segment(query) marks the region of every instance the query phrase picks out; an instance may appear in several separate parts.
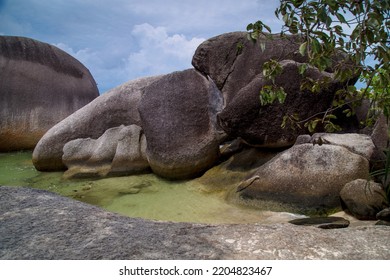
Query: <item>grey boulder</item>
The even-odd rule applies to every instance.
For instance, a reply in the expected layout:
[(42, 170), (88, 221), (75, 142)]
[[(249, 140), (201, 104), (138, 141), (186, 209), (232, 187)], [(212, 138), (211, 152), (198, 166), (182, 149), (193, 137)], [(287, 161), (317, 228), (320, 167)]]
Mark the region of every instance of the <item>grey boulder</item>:
[(212, 81), (208, 79), (195, 70), (191, 69), (166, 75), (157, 81), (145, 88), (139, 107), (139, 111), (141, 118), (141, 125), (144, 131), (147, 142), (146, 152), (148, 161), (154, 173), (160, 176), (171, 179), (184, 179), (198, 176), (213, 165), (219, 157), (219, 146), (221, 133), (216, 124), (216, 114), (221, 110), (223, 101), (220, 92)]
[(141, 128), (136, 125), (122, 126), (108, 129), (102, 136), (95, 140), (90, 138), (73, 140), (65, 144), (64, 148), (63, 161), (68, 168), (63, 177), (69, 178), (76, 177), (104, 177), (108, 175), (127, 175), (141, 173), (149, 170), (149, 165), (145, 155), (146, 141)]
[(322, 213), (337, 208), (341, 208), (340, 201), (340, 192), (344, 185), (353, 180), (360, 178), (366, 179), (369, 175), (369, 164), (368, 160), (360, 155), (353, 153), (344, 147), (333, 145), (302, 144), (296, 145), (285, 151), (279, 154), (271, 160), (260, 167), (237, 187), (235, 192), (231, 195), (230, 199), (237, 203), (255, 205), (260, 204), (265, 201), (272, 201), (285, 204), (293, 209), (302, 213)]
[(0, 152), (14, 150), (33, 149), (44, 134), (53, 126), (77, 110), (95, 99), (99, 94), (96, 83), (88, 69), (77, 60), (68, 54), (54, 46), (29, 38), (9, 36), (0, 36)]
[(375, 182), (362, 179), (358, 179), (353, 181), (346, 184), (342, 189), (340, 193), (340, 196), (345, 209), (358, 219), (367, 220), (373, 220), (377, 219), (376, 215), (382, 210), (383, 210), (389, 206), (386, 197), (386, 193), (385, 193), (381, 184)]
[(128, 82), (115, 88), (100, 96), (56, 125), (47, 132), (38, 143), (34, 150), (32, 159), (35, 167), (41, 171), (48, 171), (63, 170), (67, 168), (62, 161), (63, 152), (63, 148), (66, 143), (72, 140), (82, 138), (89, 138), (96, 139), (102, 135), (107, 129), (123, 125), (127, 126), (134, 124), (140, 126), (140, 119), (138, 111), (138, 107), (142, 94), (143, 88), (161, 78), (158, 76), (152, 77), (142, 78)]
[[(291, 146), (299, 135), (303, 134), (307, 131), (302, 122), (300, 129), (296, 126), (292, 126), (288, 123), (284, 128), (281, 127), (284, 117), (290, 117), (294, 116), (301, 120), (307, 119), (320, 112), (324, 112), (331, 104), (335, 93), (341, 86), (338, 82), (334, 80), (332, 74), (325, 72), (320, 72), (315, 68), (309, 67), (303, 76), (299, 72), (300, 63), (290, 60), (285, 60), (281, 62), (283, 70), (281, 74), (275, 79), (275, 84), (283, 88), (287, 95), (283, 104), (276, 101), (274, 103), (262, 106), (259, 99), (260, 91), (263, 86), (267, 86), (273, 83), (265, 78), (262, 74), (258, 74), (245, 86), (239, 90), (235, 96), (218, 116), (218, 120), (220, 125), (229, 136), (236, 137), (240, 137), (247, 143), (254, 146), (263, 147), (284, 147)], [(301, 90), (301, 83), (308, 78), (319, 81), (324, 80), (331, 81), (325, 86), (318, 93), (314, 93), (308, 90)]]
[(254, 260), (277, 259), (285, 260), (322, 259), (359, 259), (363, 260), (372, 259), (390, 259), (390, 227), (380, 226), (361, 226), (342, 229), (325, 230), (312, 227), (301, 227), (286, 223), (268, 224), (215, 225), (153, 221), (126, 217), (105, 211), (100, 208), (67, 198), (45, 191), (27, 188), (0, 186), (0, 260), (67, 259), (85, 260), (108, 259), (126, 260), (197, 259), (222, 259)]
[[(197, 49), (192, 60), (193, 67), (211, 78), (222, 92), (225, 100), (225, 104), (229, 104), (234, 98), (238, 92), (252, 82), (255, 77), (262, 73), (263, 64), (270, 59), (291, 60), (304, 63), (307, 59), (298, 53), (300, 42), (299, 36), (290, 36), (282, 37), (278, 35), (271, 35), (272, 39), (265, 36), (260, 37), (257, 44), (252, 42), (247, 38), (247, 32), (231, 32), (211, 38), (202, 43)], [(260, 44), (265, 44), (265, 48), (263, 52), (261, 51)]]

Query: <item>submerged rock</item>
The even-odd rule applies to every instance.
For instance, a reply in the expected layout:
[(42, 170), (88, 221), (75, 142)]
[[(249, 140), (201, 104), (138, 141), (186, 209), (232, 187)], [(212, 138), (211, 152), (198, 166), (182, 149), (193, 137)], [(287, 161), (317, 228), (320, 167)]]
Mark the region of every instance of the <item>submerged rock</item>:
[(68, 54), (54, 46), (30, 38), (7, 36), (0, 36), (0, 152), (16, 150), (33, 149), (44, 134), (53, 126), (77, 110), (95, 99), (99, 94), (96, 83), (88, 69), (77, 60)]

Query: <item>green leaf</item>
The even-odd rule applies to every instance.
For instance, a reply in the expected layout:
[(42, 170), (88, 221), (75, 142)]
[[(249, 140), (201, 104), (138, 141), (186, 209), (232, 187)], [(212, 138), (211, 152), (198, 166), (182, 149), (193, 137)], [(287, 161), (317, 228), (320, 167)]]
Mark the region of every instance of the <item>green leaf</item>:
[(307, 47), (307, 41), (303, 43), (302, 43), (299, 48), (299, 51), (302, 56), (305, 56)]
[(299, 74), (302, 75), (304, 74), (308, 67), (309, 66), (305, 63), (304, 63), (302, 64), (301, 64), (298, 66)]
[(350, 26), (343, 15), (340, 13), (336, 13), (336, 16), (340, 22), (341, 23), (348, 24), (346, 25)]

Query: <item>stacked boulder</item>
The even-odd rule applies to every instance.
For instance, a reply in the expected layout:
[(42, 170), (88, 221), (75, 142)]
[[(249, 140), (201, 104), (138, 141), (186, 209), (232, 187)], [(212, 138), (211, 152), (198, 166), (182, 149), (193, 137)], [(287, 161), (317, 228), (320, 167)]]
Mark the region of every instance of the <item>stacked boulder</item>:
[[(333, 134), (319, 133), (312, 136), (304, 135), (298, 137), (297, 142), (294, 146), (280, 153), (271, 160), (257, 169), (240, 183), (232, 194), (230, 199), (246, 204), (250, 201), (254, 204), (260, 204), (265, 201), (273, 201), (286, 204), (303, 213), (326, 213), (340, 207), (340, 191), (342, 195), (341, 198), (345, 200), (343, 195), (347, 190), (345, 186), (356, 180), (365, 180), (369, 178), (370, 160), (375, 151), (375, 147), (370, 136), (359, 134)], [(384, 206), (383, 197), (379, 204), (379, 212)], [(353, 186), (351, 192), (357, 191)]]
[[(170, 179), (184, 179), (197, 177), (237, 151), (221, 153), (220, 147), (228, 141), (236, 139), (244, 146), (254, 150), (279, 148), (271, 153), (254, 152), (256, 155), (278, 153), (270, 160), (253, 159), (254, 164), (247, 164), (249, 174), (242, 181), (242, 169), (231, 176), (241, 180), (238, 185), (223, 184), (234, 190), (228, 193), (231, 200), (240, 203), (261, 203), (265, 200), (288, 204), (309, 211), (321, 212), (340, 207), (340, 195), (344, 186), (355, 180), (367, 180), (375, 158), (380, 157), (385, 140), (378, 140), (377, 135), (387, 133), (387, 128), (377, 129), (369, 136), (355, 133), (345, 134), (324, 134), (306, 135), (306, 129), (280, 128), (284, 116), (294, 114), (303, 120), (330, 108), (336, 91), (347, 85), (335, 80), (331, 67), (322, 72), (309, 66), (303, 74), (299, 69), (308, 59), (299, 53), (300, 37), (271, 35), (259, 38), (258, 43), (248, 41), (246, 32), (233, 32), (212, 38), (201, 44), (195, 52), (192, 63), (195, 68), (160, 76), (143, 78), (126, 83), (102, 95), (55, 126), (43, 136), (33, 153), (33, 164), (40, 170), (59, 170), (68, 168), (65, 174), (70, 177), (87, 175), (100, 176), (140, 173), (151, 170), (159, 176)], [(281, 74), (273, 82), (278, 86), (283, 87), (288, 96), (283, 104), (277, 102), (262, 106), (259, 100), (259, 94), (262, 87), (272, 84), (263, 74), (263, 64), (270, 59), (278, 60), (282, 68)], [(304, 79), (328, 82), (316, 94), (302, 88), (301, 84)], [(353, 117), (347, 127), (353, 130), (357, 122)], [(341, 56), (334, 59), (336, 63), (344, 60)], [(350, 83), (354, 83), (357, 77), (351, 77)], [(344, 206), (348, 204), (349, 199), (344, 199)], [(209, 178), (198, 182), (213, 181)], [(259, 45), (266, 46), (262, 52)], [(382, 203), (379, 209), (387, 204)]]

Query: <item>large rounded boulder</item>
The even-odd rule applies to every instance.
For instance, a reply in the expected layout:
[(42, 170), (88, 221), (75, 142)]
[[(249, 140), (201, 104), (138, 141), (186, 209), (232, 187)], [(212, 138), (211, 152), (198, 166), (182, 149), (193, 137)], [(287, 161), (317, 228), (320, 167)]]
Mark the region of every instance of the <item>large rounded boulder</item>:
[(252, 174), (240, 183), (230, 197), (231, 200), (240, 203), (254, 205), (260, 205), (265, 202), (269, 202), (282, 203), (294, 210), (304, 213), (322, 213), (332, 210), (341, 208), (340, 199), (340, 192), (344, 185), (356, 179), (365, 179), (369, 177), (369, 160), (360, 154), (356, 153), (351, 147), (337, 144), (319, 143), (305, 143), (292, 146), (289, 150), (282, 152), (265, 164), (260, 167)]
[(64, 145), (74, 139), (87, 138), (98, 139), (106, 130), (123, 125), (127, 126), (134, 124), (140, 126), (140, 117), (138, 111), (138, 106), (143, 92), (143, 88), (161, 78), (159, 76), (143, 78), (130, 81), (115, 88), (100, 96), (59, 123), (50, 129), (41, 139), (34, 150), (33, 155), (33, 163), (37, 170), (44, 171), (53, 171), (67, 169), (62, 160)]
[[(249, 84), (242, 88), (218, 116), (219, 123), (224, 130), (231, 136), (240, 137), (247, 143), (254, 146), (263, 147), (286, 147), (292, 145), (300, 134), (304, 134), (307, 130), (302, 123), (299, 127), (293, 124), (287, 124), (283, 129), (281, 126), (285, 117), (290, 118), (295, 118), (301, 121), (309, 118), (320, 112), (324, 112), (331, 106), (334, 94), (341, 86), (338, 82), (333, 79), (332, 74), (325, 72), (321, 72), (317, 69), (312, 67), (308, 67), (304, 75), (300, 75), (299, 68), (302, 64), (291, 60), (285, 60), (280, 63), (282, 67), (282, 73), (274, 80), (278, 86), (283, 88), (287, 95), (284, 103), (276, 102), (262, 106), (259, 99), (261, 89), (265, 86), (271, 86), (272, 82), (268, 80), (261, 74), (255, 77)], [(309, 79), (319, 81), (329, 81), (326, 86), (324, 85), (320, 92), (314, 93), (308, 90), (301, 90), (301, 84), (305, 79)]]
[(151, 168), (155, 174), (171, 179), (182, 179), (197, 176), (212, 166), (219, 157), (220, 132), (217, 127), (216, 120), (216, 114), (221, 110), (223, 101), (221, 94), (213, 82), (202, 75), (194, 69), (189, 69), (167, 75), (145, 88), (139, 107), (142, 125), (147, 142), (146, 154)]
[[(335, 80), (332, 74), (332, 67), (323, 72), (319, 72), (317, 68), (308, 67), (304, 63), (308, 62), (308, 57), (300, 54), (299, 49), (303, 39), (298, 35), (286, 35), (270, 34), (260, 36), (255, 43), (249, 40), (246, 32), (233, 32), (220, 35), (207, 40), (198, 47), (193, 57), (192, 64), (199, 71), (213, 79), (218, 87), (222, 91), (225, 101), (225, 107), (219, 116), (220, 125), (230, 137), (239, 137), (252, 146), (265, 147), (286, 147), (292, 145), (298, 135), (306, 132), (303, 126), (304, 120), (328, 109), (331, 105), (335, 92), (344, 85)], [(287, 94), (286, 101), (282, 105), (278, 102), (262, 106), (259, 99), (261, 90), (265, 86), (273, 86), (282, 87)], [(282, 73), (275, 79), (274, 83), (263, 76), (263, 68), (265, 63), (272, 59), (280, 63), (282, 67)], [(302, 81), (313, 81), (320, 82), (327, 86), (322, 86), (318, 93), (314, 94), (309, 90), (301, 90)], [(285, 117), (293, 120), (297, 119), (302, 122), (303, 129), (291, 129), (288, 124), (285, 129), (280, 129)], [(341, 53), (333, 58), (335, 64), (345, 61), (345, 57)], [(349, 83), (355, 82), (357, 78), (352, 76)], [(307, 67), (303, 74), (302, 67)]]
[(77, 60), (63, 51), (51, 45), (24, 37), (0, 36), (0, 151), (6, 151), (26, 149), (32, 149), (43, 135), (54, 125), (91, 101), (99, 95), (96, 84), (88, 69)]
[[(284, 60), (293, 60), (299, 62), (304, 62), (308, 59), (299, 54), (300, 36), (286, 36), (274, 35), (259, 37), (257, 44), (247, 39), (247, 32), (230, 32), (211, 38), (200, 44), (195, 53), (192, 60), (193, 67), (213, 79), (218, 87), (222, 92), (224, 96), (226, 105), (230, 102), (240, 90), (252, 82), (255, 77), (262, 73), (264, 63), (271, 59)], [(260, 45), (264, 45), (264, 51), (261, 51)]]

